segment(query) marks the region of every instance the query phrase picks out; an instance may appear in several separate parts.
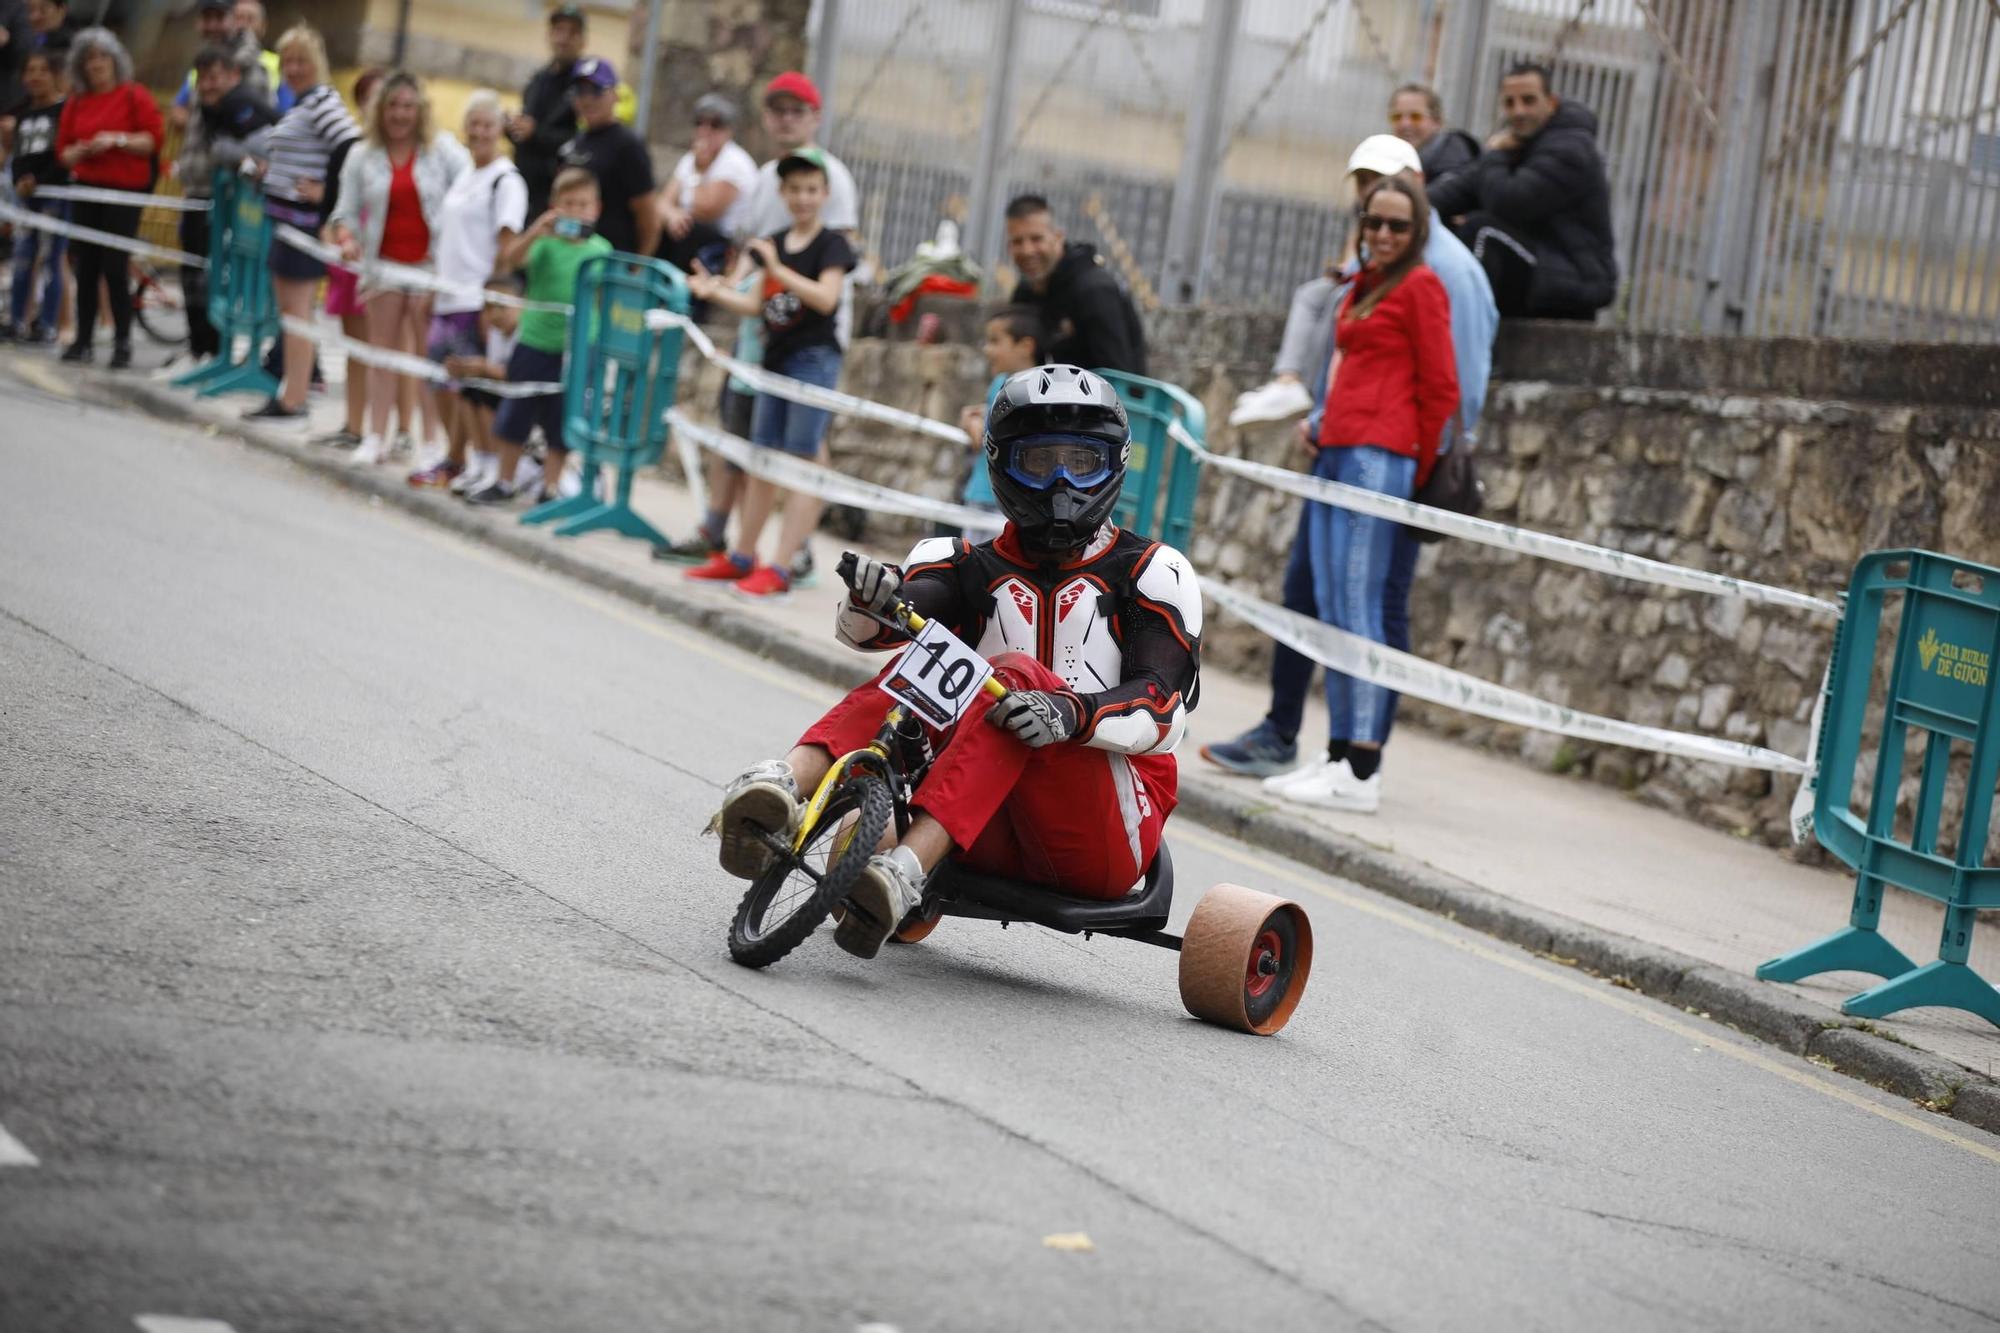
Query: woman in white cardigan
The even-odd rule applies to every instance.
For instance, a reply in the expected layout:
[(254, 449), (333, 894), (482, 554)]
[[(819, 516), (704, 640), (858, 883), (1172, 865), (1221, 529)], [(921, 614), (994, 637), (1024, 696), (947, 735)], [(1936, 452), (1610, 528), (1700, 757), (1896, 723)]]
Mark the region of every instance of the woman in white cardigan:
[[(351, 265), (382, 261), (427, 268), (433, 265), (434, 238), (441, 223), (443, 203), (450, 186), (470, 164), (469, 154), (450, 134), (434, 132), (430, 102), (420, 79), (400, 70), (384, 79), (365, 110), (364, 145), (349, 154), (341, 172), (338, 200), (326, 227), (327, 238)], [(431, 294), (378, 285), (365, 296), (370, 344), (421, 357), (425, 349), (432, 302)], [(369, 367), (367, 433), (353, 457), (357, 464), (379, 463), (389, 453), (385, 438), (401, 375), (379, 367)], [(431, 396), (420, 394), (426, 449), (435, 448), (438, 423)]]

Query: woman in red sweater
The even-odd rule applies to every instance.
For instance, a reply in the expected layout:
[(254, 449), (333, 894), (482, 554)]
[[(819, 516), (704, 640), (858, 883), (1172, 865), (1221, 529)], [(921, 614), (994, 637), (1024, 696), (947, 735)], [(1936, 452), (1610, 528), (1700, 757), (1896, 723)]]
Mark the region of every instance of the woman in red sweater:
[[(102, 26), (78, 32), (69, 55), (70, 92), (59, 123), (55, 150), (76, 184), (139, 193), (151, 192), (155, 155), (162, 136), (163, 119), (151, 92), (131, 79), (131, 58), (117, 38)], [(101, 280), (108, 290), (115, 337), (111, 368), (129, 367), (132, 308), (128, 257), (125, 251), (81, 241), (71, 248), (77, 289), (77, 332), (61, 360), (74, 363), (91, 361)], [(73, 205), (72, 220), (78, 225), (128, 238), (137, 235), (141, 209), (133, 206), (79, 202)]]
[[(1360, 223), (1365, 262), (1336, 318), (1337, 361), (1317, 441), (1314, 475), (1407, 500), (1429, 477), (1442, 427), (1457, 409), (1459, 393), (1447, 294), (1436, 274), (1422, 263), (1432, 213), (1421, 184), (1409, 173), (1384, 178), (1364, 196)], [(1384, 592), (1397, 523), (1316, 502), (1308, 510), (1309, 549), (1320, 619), (1376, 643), (1384, 643)], [(1381, 749), (1389, 727), (1391, 691), (1330, 670), (1325, 673), (1331, 735), (1325, 761), (1274, 781), (1274, 790), (1289, 800), (1365, 814), (1379, 808)]]

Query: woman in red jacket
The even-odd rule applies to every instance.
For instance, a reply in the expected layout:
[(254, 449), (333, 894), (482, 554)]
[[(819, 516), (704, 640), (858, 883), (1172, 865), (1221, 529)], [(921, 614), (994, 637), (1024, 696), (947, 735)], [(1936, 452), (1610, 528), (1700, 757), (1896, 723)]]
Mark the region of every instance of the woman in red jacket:
[[(1385, 178), (1364, 197), (1360, 225), (1366, 258), (1335, 323), (1337, 362), (1318, 436), (1314, 475), (1406, 499), (1422, 486), (1434, 464), (1441, 429), (1458, 407), (1459, 392), (1447, 294), (1439, 278), (1422, 261), (1432, 213), (1421, 184), (1407, 174)], [(1381, 748), (1390, 722), (1390, 690), (1331, 670), (1325, 672), (1331, 737), (1325, 758), (1267, 783), (1277, 795), (1303, 803), (1366, 814), (1379, 808)], [(1384, 643), (1384, 591), (1397, 523), (1316, 502), (1308, 507), (1309, 548), (1320, 619), (1376, 643)]]
[[(104, 27), (90, 27), (76, 34), (68, 59), (72, 90), (59, 121), (55, 150), (75, 184), (145, 194), (153, 188), (155, 155), (162, 137), (163, 119), (151, 92), (132, 80), (130, 56), (115, 36)], [(122, 250), (80, 241), (71, 250), (77, 289), (76, 338), (62, 356), (63, 362), (91, 361), (101, 280), (108, 289), (115, 339), (111, 368), (129, 367), (132, 308), (128, 255)], [(127, 238), (137, 235), (141, 210), (135, 206), (77, 202), (70, 215), (75, 224)]]

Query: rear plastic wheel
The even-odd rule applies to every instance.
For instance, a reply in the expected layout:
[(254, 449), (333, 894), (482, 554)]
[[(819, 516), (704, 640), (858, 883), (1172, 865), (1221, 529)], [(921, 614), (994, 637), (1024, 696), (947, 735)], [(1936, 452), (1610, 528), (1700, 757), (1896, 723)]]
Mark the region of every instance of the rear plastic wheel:
[(810, 936), (852, 886), (888, 827), (892, 809), (888, 787), (877, 775), (864, 773), (844, 778), (801, 843), (797, 854), (780, 858), (750, 885), (729, 927), (729, 946), (732, 959), (745, 966), (761, 967), (773, 964)]
[(1297, 904), (1241, 886), (1224, 883), (1213, 886), (1197, 904), (1184, 934), (1178, 969), (1182, 1002), (1190, 1014), (1207, 1022), (1258, 1035), (1272, 1035), (1286, 1024), (1301, 998), (1310, 973), (1313, 947), (1309, 921)]

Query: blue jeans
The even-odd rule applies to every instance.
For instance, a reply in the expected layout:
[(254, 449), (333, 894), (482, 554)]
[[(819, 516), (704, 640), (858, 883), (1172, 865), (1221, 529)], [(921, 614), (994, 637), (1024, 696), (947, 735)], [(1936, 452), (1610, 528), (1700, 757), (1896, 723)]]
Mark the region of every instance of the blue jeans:
[[(31, 228), (17, 228), (13, 267), (10, 319), (17, 331), (25, 332), (29, 299), (37, 286), (33, 276), (38, 260), (45, 265), (46, 271), (41, 284), (41, 295), (36, 322), (46, 334), (53, 338), (60, 312), (66, 238)], [(67, 220), (67, 204), (62, 201), (38, 201), (32, 198), (21, 202), (27, 211)]]
[[(1386, 644), (1385, 603), (1399, 524), (1333, 506), (1313, 504), (1308, 509), (1309, 551), (1320, 620), (1375, 642)], [(1386, 688), (1333, 671), (1325, 672), (1330, 739), (1379, 744), (1387, 737), (1394, 694)], [(1372, 445), (1324, 448), (1315, 464), (1315, 475), (1407, 500), (1413, 492), (1417, 460)]]
[[(1316, 664), (1285, 644), (1275, 643), (1271, 673), (1272, 701), (1265, 720), (1285, 740), (1295, 740), (1302, 727), (1305, 700)], [(1383, 592), (1383, 623), (1386, 645), (1404, 652), (1410, 648), (1409, 601), (1421, 547), (1410, 529), (1398, 523)], [(1314, 582), (1310, 548), (1311, 504), (1302, 507), (1282, 586), (1282, 605), (1295, 613), (1319, 618), (1320, 613)], [(1390, 691), (1384, 741), (1393, 726), (1399, 695)], [(1332, 476), (1330, 459), (1327, 472), (1315, 467), (1316, 475)], [(1333, 451), (1321, 451), (1322, 458)]]
[[(751, 421), (750, 438), (753, 443), (809, 459), (818, 455), (831, 414), (824, 409), (811, 407), (768, 394), (757, 395)], [(766, 365), (766, 369), (802, 382), (829, 389), (837, 386), (842, 360), (840, 348), (830, 345), (814, 345), (799, 349), (779, 365)]]

